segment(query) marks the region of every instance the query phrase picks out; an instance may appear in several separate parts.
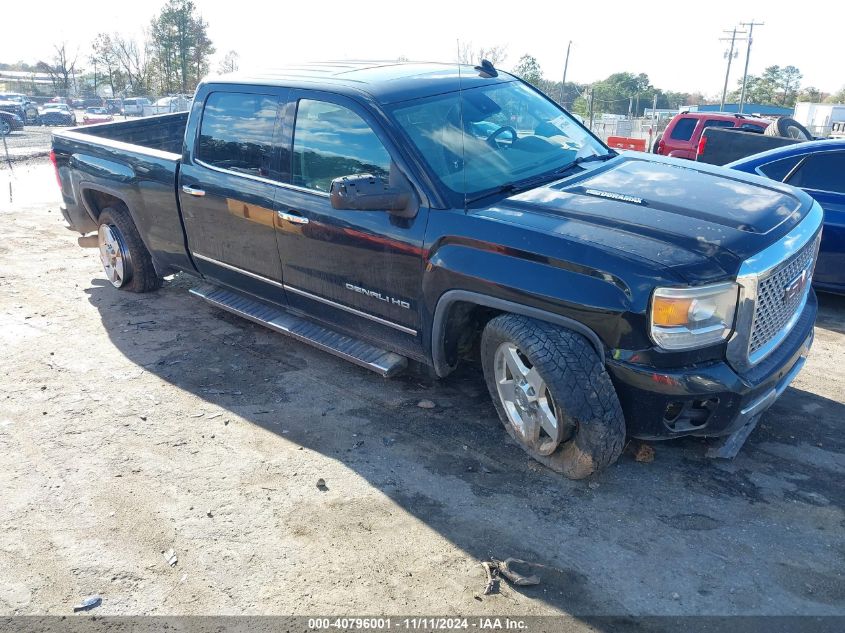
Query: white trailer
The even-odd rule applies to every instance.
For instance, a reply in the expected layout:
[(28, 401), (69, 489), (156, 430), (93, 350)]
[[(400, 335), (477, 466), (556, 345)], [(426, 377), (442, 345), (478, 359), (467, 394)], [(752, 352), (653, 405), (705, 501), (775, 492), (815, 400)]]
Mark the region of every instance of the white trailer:
[(803, 102), (798, 102), (795, 107), (793, 118), (809, 129), (814, 136), (821, 137), (830, 136), (834, 123), (845, 123), (845, 104), (830, 104)]

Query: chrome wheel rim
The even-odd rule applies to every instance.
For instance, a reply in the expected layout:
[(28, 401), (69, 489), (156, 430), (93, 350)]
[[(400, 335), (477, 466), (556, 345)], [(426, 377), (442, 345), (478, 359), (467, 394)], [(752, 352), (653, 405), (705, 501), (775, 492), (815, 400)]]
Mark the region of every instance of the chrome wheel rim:
[(11, 124), (4, 120), (0, 120), (0, 134), (6, 136), (4, 135), (8, 135), (11, 131)]
[(131, 262), (119, 231), (112, 225), (102, 224), (98, 230), (98, 243), (100, 256), (104, 271), (109, 281), (114, 287), (119, 288), (123, 286), (127, 279)]
[(545, 382), (537, 370), (516, 345), (510, 342), (500, 344), (494, 356), (494, 374), (499, 397), (508, 418), (508, 422), (516, 437), (530, 449), (542, 455), (549, 455), (555, 451), (562, 439), (562, 427), (556, 406)]

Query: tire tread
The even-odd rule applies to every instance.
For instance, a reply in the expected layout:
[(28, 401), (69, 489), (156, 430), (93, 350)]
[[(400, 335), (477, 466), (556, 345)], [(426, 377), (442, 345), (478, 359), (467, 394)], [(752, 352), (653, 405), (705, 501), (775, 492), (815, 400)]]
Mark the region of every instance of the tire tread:
[(574, 437), (564, 443), (551, 455), (543, 456), (526, 449), (535, 459), (570, 478), (580, 479), (614, 463), (622, 452), (625, 436), (625, 422), (615, 389), (597, 354), (589, 342), (581, 335), (556, 325), (513, 314), (505, 314), (492, 319), (485, 329), (482, 339), (482, 357), (488, 388), (501, 418), (509, 432), (511, 431), (492, 376), (492, 358), (498, 345), (506, 339), (515, 343), (539, 370), (557, 403), (577, 424)]

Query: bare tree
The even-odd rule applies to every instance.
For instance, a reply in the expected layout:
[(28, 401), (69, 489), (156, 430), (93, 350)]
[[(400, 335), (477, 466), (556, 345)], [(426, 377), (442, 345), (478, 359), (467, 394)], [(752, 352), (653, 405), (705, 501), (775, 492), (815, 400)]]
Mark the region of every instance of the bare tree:
[(40, 72), (46, 72), (50, 77), (54, 87), (58, 91), (63, 92), (65, 96), (69, 94), (73, 83), (73, 79), (77, 70), (76, 66), (78, 55), (78, 51), (72, 56), (68, 53), (66, 41), (58, 45), (54, 45), (55, 52), (52, 64), (43, 61), (39, 61), (36, 66)]
[(489, 60), (495, 67), (507, 59), (507, 46), (495, 46), (488, 48), (481, 47), (475, 50), (472, 42), (462, 43), (458, 40), (458, 53), (457, 62), (463, 64), (469, 64), (474, 65), (479, 63), (484, 59)]
[(218, 65), (218, 72), (221, 74), (236, 72), (239, 68), (239, 54), (234, 50), (229, 50)]
[(114, 53), (117, 63), (121, 70), (126, 76), (126, 88), (134, 94), (143, 94), (148, 92), (151, 79), (151, 68), (149, 62), (148, 45), (141, 46), (134, 40), (115, 33), (111, 38)]
[(111, 37), (105, 33), (100, 33), (94, 41), (92, 45), (92, 52), (89, 59), (94, 66), (95, 78), (95, 90), (96, 92), (97, 76), (98, 69), (105, 76), (111, 89), (112, 95), (125, 88), (125, 81), (121, 72), (115, 45)]

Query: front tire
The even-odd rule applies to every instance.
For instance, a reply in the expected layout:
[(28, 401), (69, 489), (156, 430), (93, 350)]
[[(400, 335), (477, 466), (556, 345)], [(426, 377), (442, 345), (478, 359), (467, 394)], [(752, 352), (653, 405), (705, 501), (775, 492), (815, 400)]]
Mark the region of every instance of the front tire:
[(102, 209), (98, 222), (98, 244), (100, 257), (106, 277), (114, 287), (131, 292), (142, 293), (158, 289), (162, 285), (162, 280), (155, 271), (150, 254), (143, 242), (126, 207), (121, 204)]
[(11, 124), (4, 119), (0, 119), (0, 136), (6, 136), (10, 134), (12, 130)]
[(544, 322), (517, 315), (505, 314), (490, 320), (482, 334), (481, 357), (485, 379), (499, 416), (511, 437), (534, 459), (571, 479), (581, 479), (614, 463), (622, 452), (625, 436), (625, 422), (613, 385), (598, 356), (588, 341), (575, 332)]

